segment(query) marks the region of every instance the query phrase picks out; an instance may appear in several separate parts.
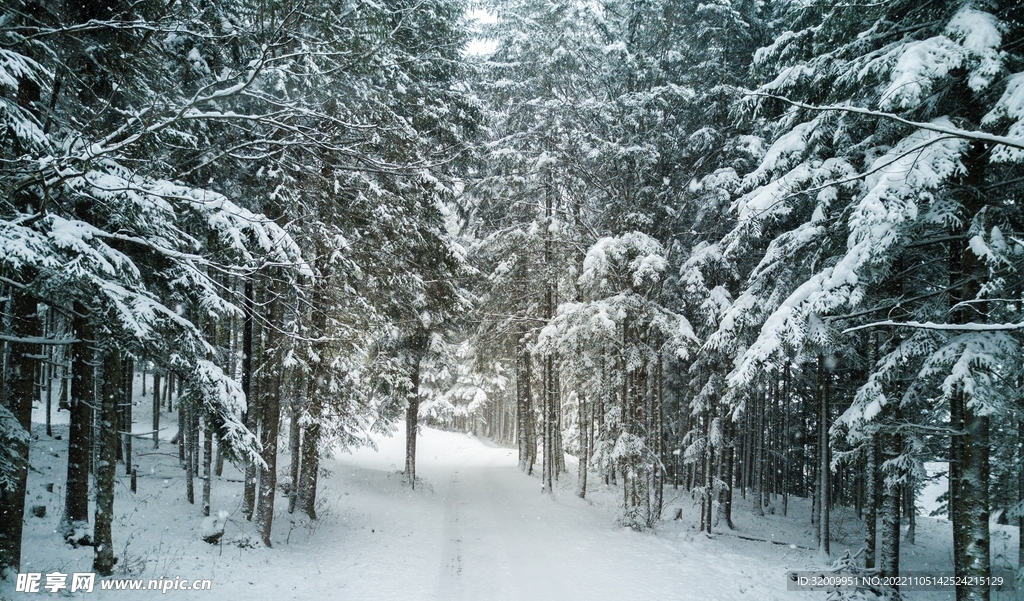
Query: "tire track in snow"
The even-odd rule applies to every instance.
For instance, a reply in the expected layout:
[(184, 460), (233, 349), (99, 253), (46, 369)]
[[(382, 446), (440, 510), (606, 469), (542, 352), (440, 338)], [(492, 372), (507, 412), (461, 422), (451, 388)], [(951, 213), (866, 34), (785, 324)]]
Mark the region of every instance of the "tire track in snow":
[(465, 598), (463, 578), (463, 537), (460, 522), (460, 506), (462, 497), (460, 487), (460, 469), (455, 469), (450, 475), (444, 489), (443, 499), (444, 507), (444, 529), (442, 545), (440, 575), (438, 582), (437, 600), (442, 601)]

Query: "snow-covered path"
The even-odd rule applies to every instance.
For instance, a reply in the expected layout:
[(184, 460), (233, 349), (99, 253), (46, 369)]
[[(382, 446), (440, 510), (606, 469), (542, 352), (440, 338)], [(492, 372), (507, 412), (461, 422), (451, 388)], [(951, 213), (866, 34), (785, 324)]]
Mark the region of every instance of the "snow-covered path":
[[(784, 592), (782, 572), (768, 569), (772, 582), (757, 582), (758, 574), (744, 574), (742, 558), (721, 554), (687, 554), (662, 538), (617, 527), (609, 513), (565, 491), (553, 497), (539, 493), (539, 480), (525, 476), (517, 470), (515, 453), (463, 435), (426, 429), (420, 439), (418, 469), (425, 483), (419, 491), (379, 491), (378, 506), (389, 520), (379, 544), (362, 550), (376, 558), (367, 565), (377, 564), (355, 582), (346, 584), (358, 598), (391, 598), (383, 590), (417, 599), (460, 600), (695, 599), (773, 598), (771, 591)], [(341, 465), (370, 470), (395, 470), (402, 460), (402, 434), (381, 441), (380, 452), (365, 450), (337, 459)], [(389, 538), (399, 545), (404, 538), (411, 553), (391, 554)], [(405, 499), (387, 510), (381, 504), (381, 498), (393, 500)]]
[[(784, 571), (806, 567), (807, 554), (775, 545), (745, 541), (722, 534), (710, 539), (694, 531), (691, 520), (663, 522), (656, 533), (639, 533), (615, 525), (616, 489), (597, 486), (586, 501), (575, 496), (569, 481), (553, 496), (540, 493), (539, 478), (524, 475), (516, 468), (516, 452), (467, 435), (424, 428), (419, 438), (418, 471), (423, 479), (414, 491), (404, 481), (404, 432), (377, 438), (378, 450), (366, 448), (325, 460), (318, 496), (318, 521), (286, 513), (287, 498), (278, 495), (272, 549), (255, 542), (252, 524), (241, 516), (241, 474), (231, 467), (213, 483), (212, 510), (230, 515), (221, 545), (203, 543), (200, 508), (184, 501), (184, 483), (174, 447), (140, 445), (137, 456), (141, 463), (138, 494), (129, 493), (123, 474), (115, 503), (114, 540), (121, 558), (116, 578), (160, 579), (211, 579), (212, 591), (172, 590), (166, 594), (179, 600), (240, 599), (263, 601), (342, 599), (357, 601), (540, 601), (717, 600), (800, 601), (821, 595), (785, 592)], [(92, 548), (73, 549), (59, 543), (53, 534), (62, 496), (47, 491), (48, 483), (61, 482), (65, 442), (42, 435), (33, 448), (32, 495), (50, 507), (46, 519), (31, 518), (27, 523), (23, 572), (91, 572)], [(159, 592), (101, 590), (76, 596), (104, 600), (164, 597)]]
[[(620, 489), (594, 484), (585, 501), (574, 496), (571, 474), (553, 496), (541, 493), (539, 478), (524, 475), (516, 468), (516, 452), (464, 434), (424, 428), (418, 439), (418, 471), (422, 480), (415, 491), (404, 482), (404, 430), (375, 438), (379, 449), (364, 448), (323, 460), (316, 522), (286, 512), (287, 498), (277, 496), (272, 549), (257, 542), (252, 523), (242, 518), (242, 474), (232, 465), (213, 484), (212, 511), (230, 516), (220, 545), (203, 543), (200, 506), (188, 504), (176, 447), (165, 442), (175, 433), (176, 414), (163, 414), (162, 446), (155, 450), (147, 439), (137, 440), (135, 459), (139, 464), (138, 493), (128, 492), (128, 478), (118, 471), (113, 539), (120, 559), (114, 578), (137, 578), (143, 581), (211, 579), (213, 597), (259, 601), (342, 599), (358, 601), (508, 600), (539, 601), (701, 600), (819, 601), (825, 594), (786, 592), (784, 572), (820, 566), (816, 553), (799, 548), (813, 546), (807, 499), (790, 499), (790, 515), (754, 516), (740, 494), (733, 515), (739, 530), (706, 536), (695, 531), (696, 509), (683, 490), (666, 489), (667, 515), (682, 509), (684, 519), (662, 521), (655, 532), (639, 533), (614, 525)], [(29, 486), (31, 500), (48, 508), (45, 518), (27, 517), (22, 560), (22, 572), (91, 572), (93, 551), (90, 547), (69, 548), (54, 534), (62, 509), (67, 430), (66, 411), (55, 414), (54, 438), (40, 425), (35, 430)], [(949, 570), (949, 523), (920, 517), (916, 545), (903, 545), (901, 562), (909, 570)], [(837, 509), (833, 515), (835, 553), (858, 547), (863, 536), (853, 510)], [(993, 557), (1001, 566), (1016, 547), (1016, 529), (995, 525)], [(76, 593), (76, 598), (104, 600), (164, 597), (155, 591), (96, 590), (93, 594)], [(211, 600), (211, 591), (169, 590), (174, 599)], [(149, 431), (149, 416), (142, 409), (136, 412), (136, 431)], [(953, 593), (914, 593), (922, 599), (948, 601)], [(0, 583), (0, 598), (15, 598), (7, 580)], [(739, 535), (772, 540), (778, 544), (739, 539)], [(279, 457), (279, 473), (284, 474), (289, 456)], [(1011, 599), (1012, 590), (993, 600)]]

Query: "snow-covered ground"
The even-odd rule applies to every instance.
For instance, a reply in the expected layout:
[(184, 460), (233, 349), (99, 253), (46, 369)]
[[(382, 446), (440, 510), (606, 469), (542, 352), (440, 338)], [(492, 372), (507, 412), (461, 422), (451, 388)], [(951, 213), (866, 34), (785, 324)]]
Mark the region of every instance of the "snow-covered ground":
[[(366, 448), (325, 460), (319, 495), (319, 520), (314, 522), (286, 513), (286, 498), (279, 496), (272, 549), (263, 548), (241, 513), (241, 474), (231, 466), (213, 483), (213, 513), (228, 512), (226, 534), (218, 546), (201, 541), (202, 512), (185, 501), (183, 470), (178, 467), (176, 447), (164, 442), (155, 450), (151, 441), (136, 440), (136, 459), (140, 465), (139, 492), (133, 495), (119, 468), (114, 539), (121, 560), (118, 577), (212, 579), (212, 592), (172, 590), (166, 594), (179, 599), (239, 598), (280, 601), (293, 599), (410, 600), (726, 600), (825, 599), (826, 594), (786, 592), (785, 571), (821, 567), (814, 547), (806, 500), (791, 498), (789, 516), (754, 517), (747, 502), (736, 496), (736, 532), (696, 533), (697, 511), (681, 491), (666, 489), (666, 519), (682, 507), (683, 520), (665, 520), (652, 532), (637, 532), (615, 525), (617, 489), (593, 482), (586, 501), (573, 495), (573, 476), (564, 476), (554, 496), (541, 494), (539, 480), (517, 470), (515, 451), (472, 436), (424, 428), (418, 442), (419, 485), (413, 491), (399, 474), (404, 462), (404, 431), (377, 439), (378, 450)], [(54, 531), (61, 512), (66, 446), (66, 413), (59, 413), (52, 440), (39, 425), (32, 448), (29, 505), (47, 505), (46, 518), (27, 518), (22, 572), (91, 572), (92, 548), (67, 548)], [(949, 523), (921, 517), (915, 545), (903, 545), (903, 569), (949, 570)], [(861, 524), (852, 511), (840, 509), (833, 515), (834, 554), (861, 547)], [(994, 564), (1012, 567), (1017, 529), (995, 527)], [(104, 600), (152, 597), (156, 591), (97, 591), (73, 595)], [(136, 432), (150, 430), (149, 399), (136, 405)], [(163, 441), (174, 435), (175, 415), (164, 414)], [(0, 599), (31, 598), (2, 583)], [(953, 599), (947, 593), (914, 593), (914, 599)], [(752, 541), (739, 537), (758, 538), (785, 544)]]

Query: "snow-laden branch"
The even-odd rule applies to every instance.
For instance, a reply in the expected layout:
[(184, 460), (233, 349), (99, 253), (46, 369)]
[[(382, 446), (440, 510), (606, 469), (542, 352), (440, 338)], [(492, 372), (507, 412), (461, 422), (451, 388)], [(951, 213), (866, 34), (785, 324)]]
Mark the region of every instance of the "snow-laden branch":
[(80, 339), (74, 338), (62, 338), (58, 339), (45, 337), (20, 337), (0, 334), (0, 341), (24, 344), (41, 345), (68, 345), (80, 342)]
[(995, 324), (979, 323), (955, 324), (928, 322), (885, 320), (859, 325), (845, 329), (840, 333), (845, 334), (869, 328), (884, 327), (906, 327), (920, 329), (948, 331), (965, 331), (986, 332), (1019, 330), (1024, 329), (1024, 323), (999, 323)]
[(744, 95), (775, 99), (799, 108), (822, 112), (844, 112), (857, 114), (889, 120), (916, 128), (935, 132), (969, 140), (996, 144), (1024, 151), (1024, 137), (1013, 137), (997, 135), (975, 130), (967, 130), (949, 125), (943, 125), (932, 122), (923, 122), (910, 120), (891, 113), (847, 105), (831, 105), (823, 106), (808, 104), (781, 96), (758, 91), (743, 90)]

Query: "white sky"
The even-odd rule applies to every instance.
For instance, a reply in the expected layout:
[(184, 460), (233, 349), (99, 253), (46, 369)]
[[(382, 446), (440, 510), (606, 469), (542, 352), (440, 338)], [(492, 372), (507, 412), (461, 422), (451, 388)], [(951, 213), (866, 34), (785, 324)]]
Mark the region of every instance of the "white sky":
[[(496, 44), (494, 41), (473, 37), (469, 42), (466, 50), (468, 54), (481, 56), (489, 54), (494, 51)], [(480, 9), (473, 9), (467, 12), (471, 27), (475, 27), (479, 25), (493, 24), (496, 20), (496, 15), (490, 12)]]

